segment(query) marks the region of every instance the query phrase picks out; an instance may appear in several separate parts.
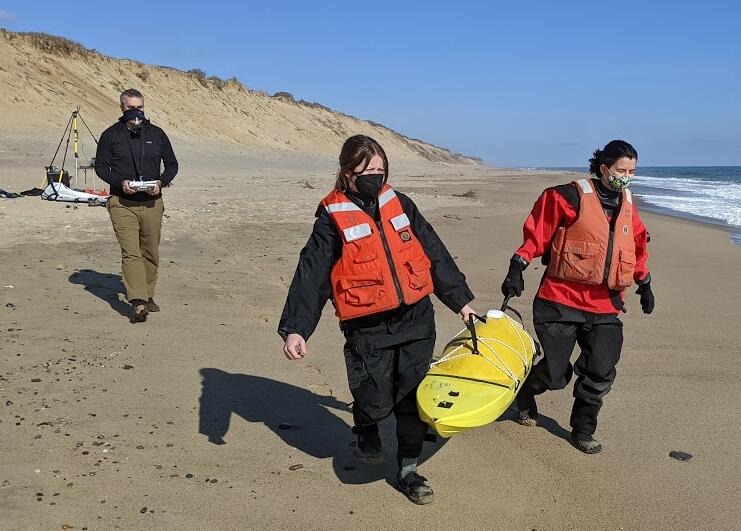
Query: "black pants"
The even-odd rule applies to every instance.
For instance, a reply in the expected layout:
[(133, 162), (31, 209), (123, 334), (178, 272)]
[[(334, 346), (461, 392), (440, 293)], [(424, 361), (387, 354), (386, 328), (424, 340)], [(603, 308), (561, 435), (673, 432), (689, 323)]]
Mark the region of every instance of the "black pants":
[[(573, 393), (575, 398), (570, 423), (575, 432), (592, 435), (596, 430), (598, 414), (605, 395), (609, 392), (616, 377), (616, 366), (619, 360), (623, 341), (622, 323), (616, 315), (573, 311), (578, 313), (566, 312), (558, 317), (571, 319), (554, 321), (548, 320), (553, 317), (553, 304), (547, 307), (537, 298), (534, 305), (535, 329), (545, 357), (535, 365), (518, 396), (517, 402), (520, 407), (526, 406), (529, 398), (549, 390), (563, 389), (570, 381), (573, 373), (577, 375)], [(577, 342), (581, 352), (572, 368), (570, 357)]]
[(373, 346), (373, 338), (364, 337), (362, 341), (354, 341), (348, 338), (344, 351), (350, 390), (354, 398), (353, 414), (356, 431), (370, 431), (377, 430), (377, 423), (387, 417), (393, 412), (397, 423), (396, 433), (398, 441), (398, 457), (415, 458), (421, 454), (427, 426), (419, 417), (416, 402), (416, 389), (427, 372), (434, 350), (435, 339), (434, 335), (396, 345), (379, 347)]

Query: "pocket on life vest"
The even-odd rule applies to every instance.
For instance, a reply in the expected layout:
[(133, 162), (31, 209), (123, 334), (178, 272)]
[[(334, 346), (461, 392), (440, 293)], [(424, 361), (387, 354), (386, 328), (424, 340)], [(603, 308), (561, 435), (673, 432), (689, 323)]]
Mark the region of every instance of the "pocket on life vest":
[(409, 285), (412, 289), (419, 290), (427, 286), (431, 280), (431, 276), (430, 272), (431, 264), (430, 260), (425, 256), (420, 259), (408, 260), (405, 264), (407, 270), (409, 281)]
[(601, 266), (599, 257), (600, 251), (600, 246), (598, 242), (578, 241), (567, 241), (564, 245), (561, 264), (561, 277), (569, 280), (592, 283), (600, 283), (603, 272), (603, 263)]
[(633, 284), (636, 260), (635, 253), (627, 250), (620, 250), (616, 274), (616, 287), (623, 288), (629, 287)]
[(368, 249), (368, 248), (364, 249), (360, 248), (357, 252), (353, 254), (352, 259), (355, 264), (371, 262), (377, 258), (377, 254), (376, 250), (372, 248)]
[(353, 306), (369, 306), (377, 302), (382, 295), (383, 277), (381, 273), (368, 273), (361, 276), (355, 276), (342, 278), (340, 284), (346, 303)]

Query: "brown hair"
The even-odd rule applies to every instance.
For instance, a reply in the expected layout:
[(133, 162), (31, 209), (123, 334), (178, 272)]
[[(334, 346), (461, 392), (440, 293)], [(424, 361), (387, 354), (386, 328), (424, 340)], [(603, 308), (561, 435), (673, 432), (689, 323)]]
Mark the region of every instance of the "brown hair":
[(385, 152), (378, 142), (368, 136), (362, 135), (356, 135), (347, 139), (343, 145), (339, 158), (340, 167), (336, 178), (335, 189), (345, 193), (348, 189), (348, 175), (356, 174), (355, 168), (363, 163), (363, 172), (373, 156), (378, 155), (383, 159), (384, 165), (384, 185), (388, 179), (388, 173), (389, 169), (388, 160)]

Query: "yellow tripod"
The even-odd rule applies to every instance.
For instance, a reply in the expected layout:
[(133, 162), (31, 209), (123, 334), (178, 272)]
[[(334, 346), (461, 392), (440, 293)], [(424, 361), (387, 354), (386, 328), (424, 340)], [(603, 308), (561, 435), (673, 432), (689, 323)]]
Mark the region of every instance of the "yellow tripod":
[[(65, 169), (65, 165), (71, 139), (73, 146), (73, 154), (75, 162), (74, 187), (78, 186), (79, 169), (87, 170), (93, 167), (89, 164), (86, 166), (80, 166), (80, 140), (78, 126), (78, 119), (82, 122), (97, 145), (97, 139), (90, 129), (80, 113), (80, 107), (72, 112), (51, 162), (46, 168), (46, 173), (41, 185), (42, 190), (52, 182), (64, 182), (66, 179), (68, 186), (70, 183), (69, 176)], [(61, 169), (55, 167), (54, 162), (65, 139), (66, 136), (66, 144)], [(85, 186), (87, 183), (87, 173), (85, 170)]]

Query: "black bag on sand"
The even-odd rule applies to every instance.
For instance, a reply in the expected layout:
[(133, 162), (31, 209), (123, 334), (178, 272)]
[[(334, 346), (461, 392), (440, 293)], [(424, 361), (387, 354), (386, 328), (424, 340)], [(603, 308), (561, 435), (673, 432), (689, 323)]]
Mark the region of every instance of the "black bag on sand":
[(60, 182), (69, 188), (70, 184), (70, 177), (68, 171), (59, 169), (54, 166), (46, 167), (46, 183), (47, 187), (51, 182)]

